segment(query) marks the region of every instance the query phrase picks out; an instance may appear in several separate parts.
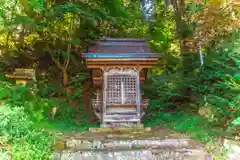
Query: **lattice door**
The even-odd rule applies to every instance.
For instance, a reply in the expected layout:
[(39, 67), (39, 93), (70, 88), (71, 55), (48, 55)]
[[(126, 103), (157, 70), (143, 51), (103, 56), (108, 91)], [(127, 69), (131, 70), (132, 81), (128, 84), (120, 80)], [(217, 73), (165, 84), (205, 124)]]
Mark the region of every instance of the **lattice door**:
[(107, 101), (107, 105), (112, 105), (131, 104), (136, 104), (136, 76), (134, 75), (108, 75), (107, 78), (107, 95), (106, 99)]

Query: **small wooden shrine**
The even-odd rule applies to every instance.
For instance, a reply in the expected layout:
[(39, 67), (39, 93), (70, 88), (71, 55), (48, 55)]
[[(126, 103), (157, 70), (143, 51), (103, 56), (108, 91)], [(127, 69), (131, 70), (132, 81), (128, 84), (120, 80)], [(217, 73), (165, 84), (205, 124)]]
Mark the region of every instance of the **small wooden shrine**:
[(152, 53), (150, 48), (144, 39), (104, 39), (89, 47), (88, 52), (83, 54), (83, 55), (86, 60), (87, 67), (91, 69), (93, 86), (96, 88), (95, 97), (92, 97), (92, 107), (94, 108), (94, 112), (100, 120), (103, 126), (107, 126), (109, 124), (135, 123), (139, 124), (143, 115), (144, 115), (149, 101), (143, 97), (141, 88), (147, 76), (147, 69), (152, 67), (154, 63), (156, 63), (159, 58), (156, 54)]
[(16, 80), (16, 84), (25, 85), (30, 81), (36, 81), (35, 69), (34, 71), (34, 69), (30, 69), (16, 68), (14, 72), (12, 73), (5, 74), (6, 77), (9, 78), (14, 79)]

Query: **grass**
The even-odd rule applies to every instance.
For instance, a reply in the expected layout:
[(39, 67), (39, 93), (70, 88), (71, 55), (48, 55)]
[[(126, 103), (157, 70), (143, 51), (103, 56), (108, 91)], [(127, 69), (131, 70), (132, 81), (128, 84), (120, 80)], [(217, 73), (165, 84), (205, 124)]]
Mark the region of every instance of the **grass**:
[(96, 127), (99, 125), (97, 124), (92, 124), (87, 121), (88, 120), (83, 120), (79, 122), (76, 122), (76, 120), (62, 120), (59, 119), (55, 120), (49, 120), (43, 121), (35, 125), (36, 128), (45, 129), (45, 130), (49, 130), (57, 132), (63, 132), (61, 133), (68, 132), (82, 132), (87, 130), (92, 127)]
[(145, 119), (145, 125), (148, 126), (159, 125), (159, 126), (163, 125), (168, 127), (169, 129), (189, 135), (191, 137), (204, 143), (206, 143), (214, 139), (219, 135), (222, 134), (227, 134), (222, 130), (213, 126), (212, 123), (208, 122), (208, 120), (196, 115), (193, 115), (185, 113), (166, 113), (160, 112), (158, 113), (157, 113), (153, 116), (146, 116)]

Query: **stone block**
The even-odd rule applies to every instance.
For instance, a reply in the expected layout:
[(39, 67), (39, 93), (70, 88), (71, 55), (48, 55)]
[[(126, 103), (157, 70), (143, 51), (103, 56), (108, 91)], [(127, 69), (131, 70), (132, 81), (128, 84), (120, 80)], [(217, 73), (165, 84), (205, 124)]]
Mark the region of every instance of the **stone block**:
[(76, 160), (74, 158), (76, 153), (66, 150), (65, 152), (64, 150), (61, 154), (61, 159), (59, 160)]
[(204, 150), (198, 149), (185, 149), (185, 154), (184, 152), (183, 160), (209, 160), (208, 155)]
[(52, 158), (52, 160), (61, 160), (61, 153), (59, 152), (54, 152)]
[(57, 140), (53, 145), (54, 150), (59, 151), (63, 150), (67, 147), (66, 146), (64, 141)]
[(1, 152), (1, 149), (0, 152), (0, 159), (3, 160), (11, 160), (12, 159), (10, 153), (6, 152)]
[(111, 128), (89, 128), (89, 131), (94, 133), (103, 132), (113, 132), (113, 129)]
[(87, 140), (83, 140), (69, 139), (68, 141), (67, 139), (66, 146), (68, 149), (71, 149), (79, 150), (84, 149), (91, 149), (92, 147), (92, 142), (91, 142)]
[(240, 158), (240, 142), (238, 141), (225, 139), (224, 142), (224, 146), (227, 150), (227, 152), (228, 160), (239, 160)]

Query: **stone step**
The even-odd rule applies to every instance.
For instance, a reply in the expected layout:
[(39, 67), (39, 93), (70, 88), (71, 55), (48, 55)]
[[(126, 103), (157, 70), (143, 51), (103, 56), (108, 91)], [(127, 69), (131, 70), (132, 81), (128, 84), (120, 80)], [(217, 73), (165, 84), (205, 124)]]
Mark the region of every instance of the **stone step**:
[(103, 122), (104, 124), (109, 123), (139, 123), (141, 120), (141, 116), (136, 114), (132, 114), (131, 116), (131, 114), (127, 115), (115, 114), (117, 115), (104, 115), (102, 121), (103, 119)]
[(111, 151), (105, 150), (107, 151), (91, 152), (86, 151), (84, 152), (68, 150), (65, 150), (61, 152), (55, 152), (53, 156), (53, 160), (122, 160), (120, 159), (129, 160), (209, 160), (209, 158), (208, 154), (201, 149), (187, 149), (189, 150), (183, 149), (177, 149), (179, 150), (170, 149), (148, 150), (117, 150)]
[(189, 139), (174, 139), (154, 140), (149, 140), (151, 139), (146, 140), (142, 139), (138, 140), (113, 140), (109, 139), (103, 140), (82, 140), (76, 139), (70, 138), (72, 139), (67, 139), (64, 141), (56, 141), (55, 145), (54, 146), (55, 150), (75, 150), (79, 151), (84, 150), (94, 151), (101, 150), (124, 149), (136, 149), (134, 148), (143, 149), (164, 149), (169, 148), (178, 149), (183, 148), (202, 147), (199, 145), (200, 146), (194, 145), (193, 147), (191, 140)]
[[(79, 160), (83, 159), (88, 160), (94, 159), (95, 160), (113, 160), (127, 159), (131, 160), (135, 159), (140, 160), (179, 160), (207, 160), (202, 157), (198, 157), (204, 155), (203, 146), (197, 142), (184, 135), (177, 133), (164, 129), (154, 129), (144, 128), (142, 125), (133, 127), (125, 128), (118, 127), (114, 128), (93, 128), (86, 132), (80, 133), (65, 133), (59, 135), (56, 142), (54, 146), (55, 152), (55, 160)], [(187, 153), (190, 149), (192, 151), (188, 153), (194, 152), (190, 159), (187, 157)], [(194, 156), (197, 154), (199, 156)]]
[(144, 128), (142, 124), (142, 126), (138, 125), (140, 126), (120, 127), (122, 126), (118, 127), (114, 127), (98, 128), (89, 128), (89, 132), (96, 133), (100, 133), (98, 132), (105, 133), (120, 132), (138, 132), (136, 131), (141, 132), (141, 131), (144, 132), (151, 132), (151, 128), (150, 127)]

